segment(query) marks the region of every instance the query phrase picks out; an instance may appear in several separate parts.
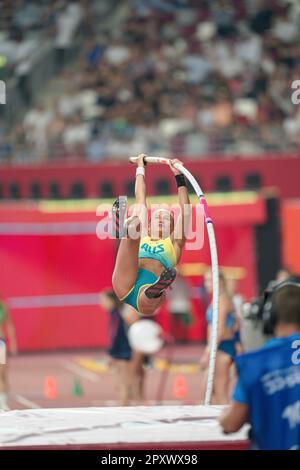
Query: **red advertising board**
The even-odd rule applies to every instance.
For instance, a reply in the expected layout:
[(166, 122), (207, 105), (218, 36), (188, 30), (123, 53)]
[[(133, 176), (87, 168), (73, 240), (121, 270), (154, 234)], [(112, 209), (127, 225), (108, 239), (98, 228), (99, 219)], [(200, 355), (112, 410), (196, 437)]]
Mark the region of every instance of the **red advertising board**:
[[(98, 221), (95, 202), (84, 201), (80, 203), (32, 203), (8, 204), (0, 206), (0, 292), (9, 304), (16, 328), (20, 350), (33, 350), (88, 347), (106, 347), (108, 342), (107, 323), (107, 314), (98, 305), (99, 293), (102, 289), (111, 286), (111, 279), (117, 247), (117, 241), (111, 239), (99, 240), (96, 235), (96, 226)], [(240, 197), (228, 195), (225, 199), (211, 199), (209, 203), (212, 217), (215, 223), (220, 265), (228, 268), (240, 278), (240, 291), (249, 298), (255, 293), (255, 250), (253, 236), (253, 225), (264, 221), (265, 215), (264, 200), (255, 195), (249, 194)], [(202, 250), (184, 252), (181, 263), (181, 268), (193, 290), (193, 321), (188, 330), (188, 340), (204, 340), (205, 332), (204, 306), (200, 304), (198, 292), (204, 267), (210, 264), (210, 254), (206, 236)], [(164, 306), (157, 318), (167, 331), (170, 327), (167, 306)]]
[(283, 244), (283, 262), (286, 267), (294, 273), (300, 275), (300, 252), (299, 248), (300, 232), (300, 199), (286, 200), (282, 205), (282, 222)]

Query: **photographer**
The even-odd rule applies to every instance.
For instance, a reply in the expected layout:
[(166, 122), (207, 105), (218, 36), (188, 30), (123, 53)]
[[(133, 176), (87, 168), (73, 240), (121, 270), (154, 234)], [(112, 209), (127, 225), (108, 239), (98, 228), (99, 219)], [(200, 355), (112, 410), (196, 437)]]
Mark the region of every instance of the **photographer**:
[(246, 422), (250, 422), (252, 429), (251, 433), (252, 449), (300, 449), (300, 284), (290, 280), (274, 286), (272, 290), (267, 290), (262, 307), (262, 317), (267, 324), (265, 329), (273, 328), (275, 337), (270, 340), (260, 349), (237, 357), (236, 362), (239, 377), (230, 406), (221, 414), (220, 423), (225, 433), (232, 433), (238, 431)]

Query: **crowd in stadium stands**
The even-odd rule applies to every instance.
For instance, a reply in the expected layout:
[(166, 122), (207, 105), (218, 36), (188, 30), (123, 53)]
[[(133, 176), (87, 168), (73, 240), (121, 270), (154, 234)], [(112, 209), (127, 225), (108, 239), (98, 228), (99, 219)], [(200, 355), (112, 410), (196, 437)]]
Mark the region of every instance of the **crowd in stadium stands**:
[[(292, 82), (300, 78), (300, 2), (295, 0), (128, 0), (123, 2), (127, 12), (118, 28), (99, 32), (98, 23), (91, 18), (91, 1), (73, 2), (53, 2), (53, 11), (48, 9), (45, 23), (55, 30), (54, 45), (58, 51), (58, 65), (63, 62), (63, 53), (85, 23), (84, 38), (78, 59), (71, 67), (60, 69), (64, 90), (50, 106), (38, 105), (29, 109), (23, 120), (5, 140), (5, 152), (0, 144), (0, 159), (10, 159), (12, 154), (16, 160), (68, 158), (73, 155), (93, 161), (109, 158), (124, 158), (138, 153), (184, 155), (196, 158), (212, 154), (236, 154), (245, 156), (264, 153), (297, 152), (300, 147), (300, 106), (292, 103)], [(39, 26), (43, 20), (43, 2), (22, 2), (25, 14), (15, 14), (15, 20), (23, 33), (28, 27), (28, 20)]]
[(50, 40), (56, 49), (65, 48), (69, 47), (72, 40), (84, 15), (83, 5), (87, 2), (66, 2), (42, 0), (43, 1), (33, 1), (19, 0), (15, 1), (5, 0), (0, 0), (0, 8), (1, 12), (0, 25), (0, 38), (1, 76), (5, 73), (4, 78), (10, 77), (13, 72), (17, 76), (21, 76), (31, 69), (35, 57), (43, 42)]

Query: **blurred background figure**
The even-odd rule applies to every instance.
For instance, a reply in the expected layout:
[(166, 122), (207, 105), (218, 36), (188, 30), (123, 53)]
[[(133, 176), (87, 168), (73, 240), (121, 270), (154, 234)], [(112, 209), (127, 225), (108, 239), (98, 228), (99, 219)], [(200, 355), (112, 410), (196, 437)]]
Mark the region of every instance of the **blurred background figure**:
[(108, 353), (111, 359), (109, 364), (114, 374), (120, 398), (120, 403), (123, 407), (129, 405), (130, 398), (131, 374), (131, 366), (130, 361), (132, 357), (132, 353), (127, 334), (127, 327), (122, 314), (122, 304), (112, 290), (102, 291), (100, 298), (100, 303), (103, 308), (108, 311), (110, 316), (109, 323), (109, 331), (111, 344)]
[(280, 283), (287, 280), (288, 278), (292, 276), (292, 274), (290, 270), (286, 267), (281, 267), (278, 271), (276, 275), (275, 281), (279, 283)]
[[(131, 403), (138, 405), (144, 404), (146, 399), (145, 394), (145, 386), (146, 372), (145, 368), (149, 363), (150, 359), (147, 355), (131, 346), (132, 352), (132, 356), (130, 366), (130, 393)], [(129, 328), (135, 323), (140, 320), (138, 312), (131, 306), (127, 304), (124, 304), (124, 317)]]
[(178, 274), (172, 286), (167, 293), (168, 307), (170, 318), (170, 335), (179, 342), (184, 343), (188, 341), (187, 330), (192, 320), (192, 314), (191, 291), (188, 283), (184, 277)]
[(152, 356), (160, 351), (163, 345), (163, 340), (161, 336), (162, 331), (159, 325), (152, 319), (141, 319), (137, 311), (131, 306), (127, 304), (124, 307), (124, 315), (129, 328), (128, 334), (130, 344), (132, 349), (131, 370), (130, 380), (131, 388), (131, 394), (132, 404), (139, 405), (148, 403), (145, 393), (146, 385), (146, 372), (152, 364)]
[(243, 308), (244, 300), (243, 296), (239, 293), (238, 288), (238, 283), (237, 279), (230, 277), (227, 274), (226, 278), (227, 288), (228, 292), (231, 297), (234, 308), (235, 315), (236, 319), (236, 329), (235, 333), (236, 347), (236, 351), (239, 355), (243, 350), (244, 335), (243, 320)]
[[(17, 355), (17, 344), (14, 325), (8, 308), (3, 298), (0, 293), (0, 339), (6, 343), (6, 338), (9, 340), (10, 351), (13, 355)], [(9, 388), (7, 372), (8, 365), (7, 364), (7, 353), (6, 355), (6, 364), (0, 364), (0, 410), (9, 410), (8, 399), (8, 388)], [(5, 329), (8, 332), (5, 336)]]
[[(231, 295), (228, 289), (225, 276), (221, 271), (219, 277), (220, 294), (219, 301), (219, 310), (218, 333), (217, 340), (218, 346), (216, 358), (216, 363), (212, 403), (217, 404), (225, 404), (229, 402), (230, 394), (230, 381), (231, 375), (230, 370), (235, 358), (237, 352), (236, 347), (236, 336), (238, 329), (238, 324)], [(206, 387), (208, 369), (211, 344), (211, 333), (213, 314), (212, 303), (207, 308), (206, 316), (208, 325), (208, 344), (202, 356), (200, 365), (205, 372), (203, 383), (203, 388), (202, 393), (204, 398), (204, 391)], [(210, 269), (204, 275), (205, 287), (209, 295), (212, 296), (212, 273)]]

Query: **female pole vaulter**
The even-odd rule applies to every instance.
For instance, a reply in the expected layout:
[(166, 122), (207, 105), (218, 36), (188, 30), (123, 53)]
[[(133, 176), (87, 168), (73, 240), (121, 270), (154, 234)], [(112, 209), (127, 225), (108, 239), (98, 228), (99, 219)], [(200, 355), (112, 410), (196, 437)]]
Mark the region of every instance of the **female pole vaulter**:
[(190, 220), (190, 203), (186, 183), (185, 176), (173, 166), (177, 163), (183, 163), (176, 159), (170, 160), (169, 165), (175, 176), (178, 189), (178, 195), (180, 211), (176, 225), (170, 210), (166, 209), (159, 209), (154, 211), (149, 222), (149, 228), (145, 227), (145, 220), (147, 216), (147, 210), (145, 175), (145, 155), (141, 154), (136, 161), (137, 166), (136, 173), (135, 195), (136, 205), (132, 216), (126, 220), (124, 226), (120, 226), (120, 211), (127, 208), (121, 207), (119, 197), (113, 205), (112, 214), (117, 238), (120, 238), (120, 234), (126, 232), (126, 236), (121, 239), (118, 251), (112, 280), (113, 288), (119, 299), (135, 308), (142, 315), (152, 315), (165, 299), (165, 291), (172, 283), (176, 276), (176, 266), (180, 259), (185, 242)]

